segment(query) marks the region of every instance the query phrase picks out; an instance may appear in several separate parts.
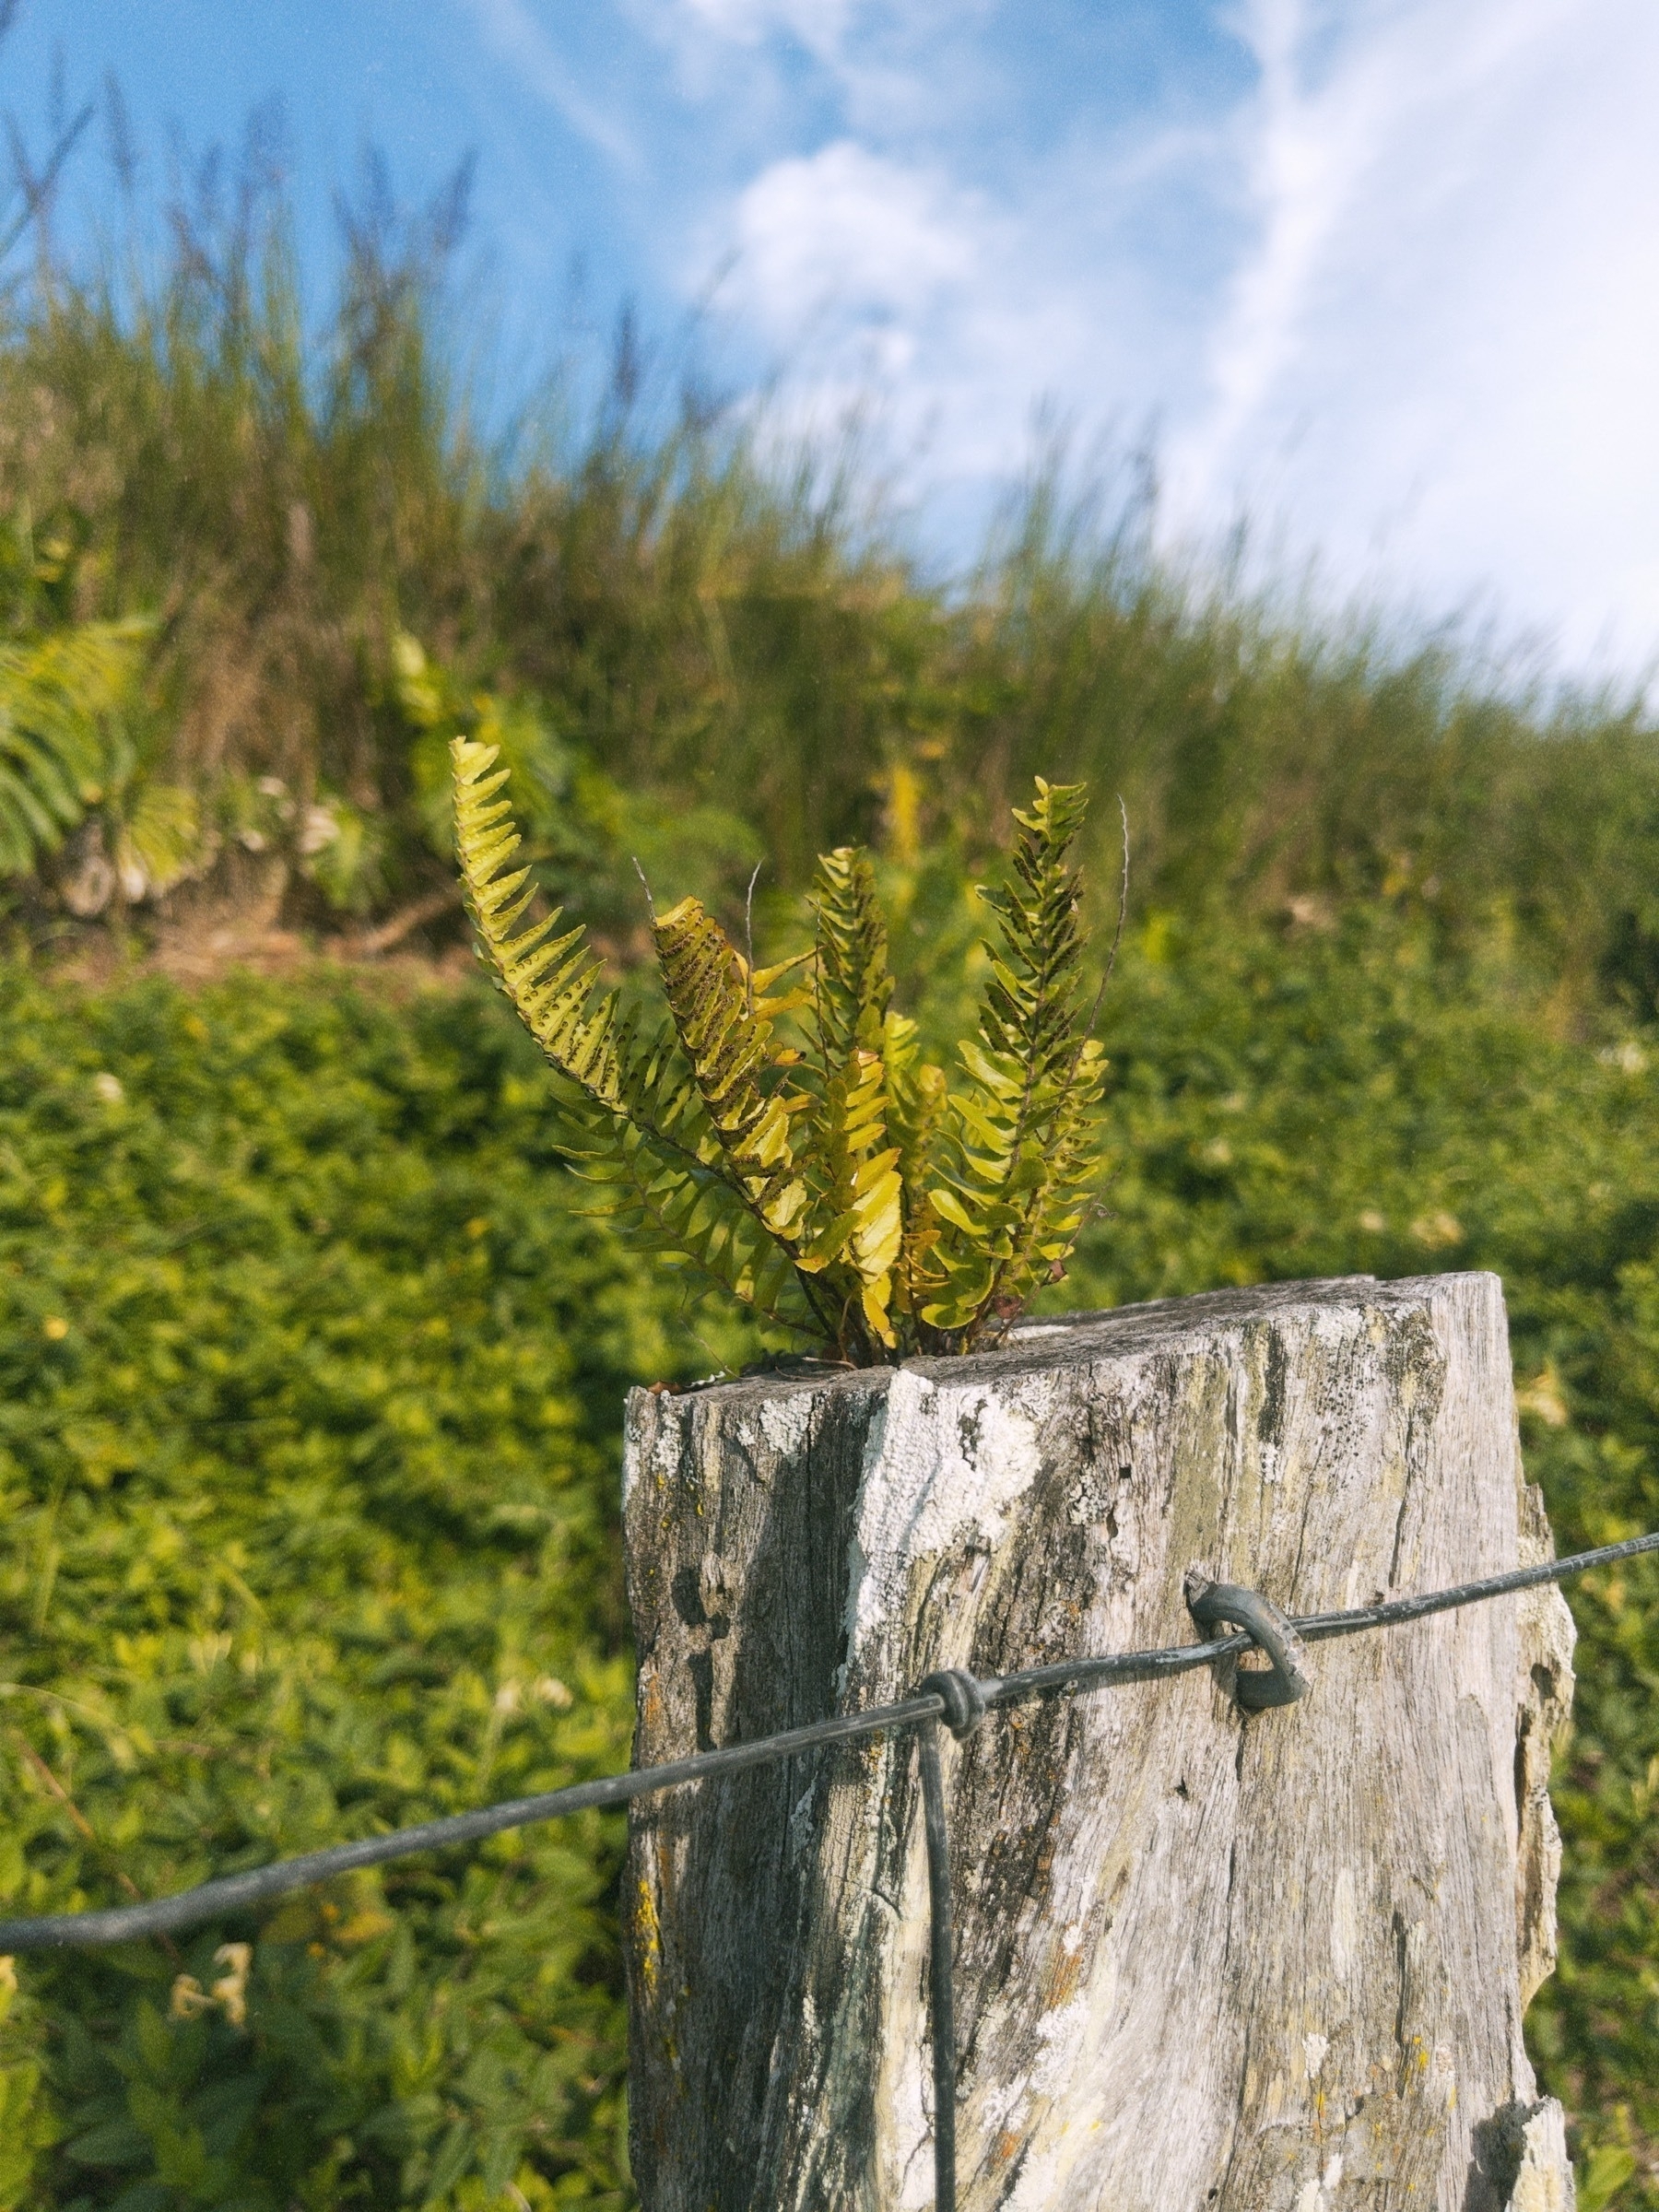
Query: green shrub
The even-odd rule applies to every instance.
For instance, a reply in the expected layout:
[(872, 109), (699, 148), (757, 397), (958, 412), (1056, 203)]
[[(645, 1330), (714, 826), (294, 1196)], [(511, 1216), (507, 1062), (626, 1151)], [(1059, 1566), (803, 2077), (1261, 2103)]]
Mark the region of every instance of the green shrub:
[[(9, 976), (0, 993), (0, 1891), (13, 1912), (175, 1888), (210, 1872), (611, 1770), (628, 1759), (630, 1678), (611, 1535), (615, 1423), (627, 1381), (675, 1366), (659, 1307), (617, 1253), (572, 1215), (548, 1152), (539, 1069), (482, 994), (375, 1006), (341, 989), (236, 985), (191, 1002), (157, 984), (84, 1003)], [(452, 2205), (621, 2201), (619, 1983), (609, 1898), (618, 1832), (597, 1818), (388, 1870), (181, 1942), (23, 1961), (0, 2066), (0, 2206)], [(252, 1944), (244, 1984), (221, 1945)]]

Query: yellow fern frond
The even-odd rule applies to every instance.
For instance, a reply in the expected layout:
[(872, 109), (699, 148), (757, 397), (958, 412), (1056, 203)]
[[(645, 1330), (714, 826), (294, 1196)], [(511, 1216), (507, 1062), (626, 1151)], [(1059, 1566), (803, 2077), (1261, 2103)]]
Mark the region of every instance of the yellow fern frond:
[(791, 1122), (809, 1102), (784, 1083), (764, 1084), (761, 1077), (771, 1068), (772, 1014), (781, 1003), (757, 996), (746, 961), (697, 899), (688, 897), (653, 922), (653, 935), (669, 1012), (713, 1134), (747, 1200), (766, 1228), (794, 1252), (797, 1245), (808, 1194), (796, 1164)]
[[(600, 988), (600, 965), (580, 927), (560, 932), (558, 910), (540, 922), (519, 926), (535, 892), (528, 869), (511, 867), (520, 845), (495, 747), (460, 736), (452, 743), (456, 846), (466, 899), (485, 959), (563, 1086), (561, 1147), (595, 1191), (596, 1206), (646, 1246), (691, 1267), (786, 1325), (816, 1332), (819, 1328), (785, 1258), (781, 1268), (749, 1191), (733, 1170), (699, 1085), (665, 1036), (641, 1042), (620, 1011), (616, 993)], [(772, 1139), (765, 1128), (747, 1132), (763, 1152)]]
[(622, 1072), (627, 1042), (615, 993), (598, 989), (599, 966), (581, 926), (558, 935), (559, 909), (540, 923), (516, 929), (535, 894), (528, 867), (504, 874), (522, 843), (504, 792), (509, 771), (494, 767), (499, 748), (457, 736), (450, 747), (454, 780), (456, 849), (468, 906), (483, 948), (506, 994), (556, 1070), (596, 1102), (619, 1114), (629, 1111)]

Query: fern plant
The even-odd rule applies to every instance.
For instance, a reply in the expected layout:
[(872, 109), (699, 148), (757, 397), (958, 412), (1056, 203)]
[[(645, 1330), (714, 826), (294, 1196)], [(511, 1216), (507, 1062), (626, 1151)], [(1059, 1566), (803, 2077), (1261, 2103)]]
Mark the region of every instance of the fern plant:
[(855, 1366), (980, 1347), (997, 1340), (1041, 1286), (1060, 1279), (1088, 1210), (1104, 1064), (1083, 994), (1084, 945), (1075, 852), (1086, 816), (1084, 788), (1039, 782), (1018, 828), (1006, 888), (983, 895), (997, 922), (977, 1038), (962, 1046), (957, 1081), (921, 1058), (914, 1024), (894, 1010), (887, 937), (868, 853), (845, 847), (820, 859), (813, 890), (815, 944), (793, 960), (757, 969), (696, 898), (651, 917), (667, 1018), (651, 1027), (625, 1012), (580, 927), (563, 929), (559, 912), (528, 921), (535, 885), (524, 865), (497, 747), (463, 736), (451, 744), (458, 861), (481, 952), (553, 1069), (566, 1154), (599, 1193), (599, 1206), (642, 1242), (738, 1299), (805, 1347)]
[(132, 768), (124, 721), (136, 693), (148, 630), (141, 621), (73, 625), (40, 635), (12, 635), (0, 640), (0, 876), (24, 876), (61, 842)]

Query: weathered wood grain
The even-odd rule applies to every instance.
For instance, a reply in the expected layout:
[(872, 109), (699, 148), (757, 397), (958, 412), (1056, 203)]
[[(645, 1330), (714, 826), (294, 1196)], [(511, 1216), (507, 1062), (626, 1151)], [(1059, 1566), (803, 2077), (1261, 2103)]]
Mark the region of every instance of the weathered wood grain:
[[(951, 1747), (963, 2212), (1494, 2212), (1571, 2205), (1559, 2109), (1538, 2101), (1520, 2035), (1524, 2002), (1551, 1965), (1557, 1840), (1546, 1794), (1549, 1739), (1571, 1698), (1571, 1621), (1552, 1591), (1312, 1648), (1314, 1688), (1300, 1705), (1243, 1719), (1221, 1670), (995, 1712), (966, 1747)], [(1230, 1292), (1032, 1326), (997, 1355), (819, 1380), (768, 1378), (629, 1402), (625, 1524), (640, 1661), (637, 1759), (651, 1762), (900, 1696), (941, 1664), (993, 1674), (1071, 1654), (1191, 1641), (1182, 1586), (1188, 1569), (1256, 1587), (1294, 1613), (1434, 1587), (1547, 1553), (1547, 1525), (1521, 1473), (1502, 1303), (1495, 1277), (1469, 1274), (1383, 1285), (1363, 1278)], [(635, 1806), (629, 1854), (632, 2156), (648, 2212), (899, 2212), (932, 2202), (924, 1865), (912, 1745), (904, 1738), (815, 1756)]]

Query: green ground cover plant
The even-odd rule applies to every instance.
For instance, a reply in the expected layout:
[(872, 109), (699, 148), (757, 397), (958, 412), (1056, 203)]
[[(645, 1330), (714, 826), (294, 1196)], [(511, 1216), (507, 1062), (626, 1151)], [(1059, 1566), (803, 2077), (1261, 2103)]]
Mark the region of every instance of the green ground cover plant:
[[(741, 1360), (754, 1343), (631, 1263), (559, 1161), (540, 1061), (501, 1003), (474, 985), (396, 999), (327, 977), (185, 993), (150, 980), (70, 995), (22, 969), (0, 990), (0, 1900), (14, 1912), (151, 1893), (235, 1865), (601, 1771), (625, 1759), (630, 1703), (614, 1523), (622, 1388)], [(1107, 1216), (1088, 1232), (1064, 1302), (1113, 1301), (1275, 1277), (1492, 1265), (1506, 1280), (1527, 1451), (1565, 1546), (1618, 1537), (1659, 1520), (1653, 1453), (1659, 1363), (1659, 1037), (1633, 1028), (1563, 1041), (1500, 964), (1452, 958), (1407, 902), (1352, 912), (1335, 928), (1216, 935), (1165, 915), (1131, 933), (1110, 1004)], [(625, 2205), (613, 1822), (524, 1833), (243, 1918), (168, 1948), (20, 1959), (0, 1973), (0, 2207), (180, 2212), (185, 2207)], [(1577, 1726), (1557, 1790), (1567, 1841), (1561, 1970), (1535, 2004), (1529, 2032), (1546, 2080), (1574, 2111), (1589, 2205), (1659, 2205), (1659, 1881), (1649, 1811), (1659, 1769), (1659, 1577), (1641, 1561), (1572, 1595), (1583, 1633)], [(955, 957), (910, 977), (923, 1030), (948, 1031), (962, 992)], [(947, 949), (958, 912), (938, 885), (910, 888)]]
[[(629, 1378), (677, 1366), (657, 1300), (625, 1258), (574, 1216), (549, 1148), (535, 1060), (478, 994), (374, 1007), (344, 993), (244, 985), (194, 1001), (155, 985), (82, 1004), (14, 975), (0, 985), (0, 1881), (14, 1905), (171, 1887), (220, 1865), (613, 1769), (628, 1756), (629, 1674), (611, 1529), (617, 1409)], [(294, 1901), (285, 1918), (4, 1976), (0, 2203), (7, 2206), (620, 2204), (620, 2063), (611, 1830), (580, 1823)], [(218, 1947), (251, 1940), (245, 1973)]]

